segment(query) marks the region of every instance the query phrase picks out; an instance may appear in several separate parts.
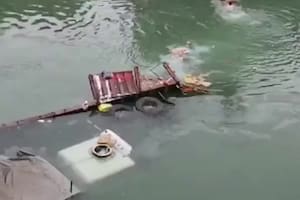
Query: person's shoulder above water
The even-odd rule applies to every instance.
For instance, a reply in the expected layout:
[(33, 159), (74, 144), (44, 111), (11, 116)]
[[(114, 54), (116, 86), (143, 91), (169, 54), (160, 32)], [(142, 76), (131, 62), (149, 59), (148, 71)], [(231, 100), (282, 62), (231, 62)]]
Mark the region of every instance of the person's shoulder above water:
[(171, 49), (170, 50), (171, 55), (176, 58), (178, 58), (182, 60), (186, 58), (191, 52), (191, 42), (189, 41), (187, 41), (185, 46), (175, 48)]
[(212, 3), (226, 10), (233, 10), (237, 8), (240, 8), (241, 6), (240, 0), (212, 0)]

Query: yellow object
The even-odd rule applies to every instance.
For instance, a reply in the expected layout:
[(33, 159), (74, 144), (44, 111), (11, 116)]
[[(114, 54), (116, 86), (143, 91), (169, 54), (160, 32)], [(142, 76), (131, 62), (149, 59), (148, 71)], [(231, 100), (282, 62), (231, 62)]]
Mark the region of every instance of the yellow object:
[(112, 104), (101, 104), (98, 106), (98, 110), (101, 112), (109, 112), (112, 108)]
[(198, 76), (188, 74), (188, 76), (187, 74), (184, 78), (184, 83), (190, 85), (201, 85), (201, 81)]
[(201, 86), (208, 87), (212, 84), (211, 83), (206, 81), (205, 80), (203, 77), (189, 74), (185, 76), (183, 81), (184, 85), (188, 86), (193, 87)]

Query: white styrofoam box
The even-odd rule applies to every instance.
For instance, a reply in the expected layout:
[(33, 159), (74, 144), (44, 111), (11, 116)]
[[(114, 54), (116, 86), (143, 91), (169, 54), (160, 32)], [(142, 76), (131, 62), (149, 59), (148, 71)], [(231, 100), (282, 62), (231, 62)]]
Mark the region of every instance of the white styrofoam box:
[[(81, 187), (85, 187), (90, 184), (94, 183), (103, 179), (107, 177), (115, 174), (128, 168), (133, 166), (135, 164), (133, 160), (129, 157), (124, 155), (118, 151), (115, 151), (113, 156), (108, 158), (101, 159), (96, 157), (91, 153), (91, 149), (98, 141), (99, 137), (91, 139), (67, 148), (63, 149), (58, 152), (58, 157), (62, 165), (64, 171), (75, 183)], [(131, 150), (131, 146), (124, 141), (130, 148)]]
[(112, 131), (108, 129), (105, 129), (100, 135), (100, 137), (106, 136), (108, 135), (112, 137), (110, 138), (116, 142), (114, 146), (114, 148), (118, 151), (124, 156), (129, 156), (132, 150), (132, 146), (128, 144), (128, 143), (115, 133)]

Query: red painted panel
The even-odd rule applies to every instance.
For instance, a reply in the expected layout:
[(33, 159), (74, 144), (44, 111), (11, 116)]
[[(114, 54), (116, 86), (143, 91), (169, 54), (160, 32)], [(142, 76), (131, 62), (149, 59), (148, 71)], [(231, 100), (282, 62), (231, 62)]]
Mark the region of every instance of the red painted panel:
[(110, 80), (109, 78), (109, 83), (111, 91), (111, 97), (116, 97), (118, 95), (117, 82), (115, 82), (115, 79), (111, 78)]
[(134, 78), (132, 72), (125, 72), (124, 75), (128, 88), (129, 92), (132, 93), (136, 93), (136, 86), (134, 82)]

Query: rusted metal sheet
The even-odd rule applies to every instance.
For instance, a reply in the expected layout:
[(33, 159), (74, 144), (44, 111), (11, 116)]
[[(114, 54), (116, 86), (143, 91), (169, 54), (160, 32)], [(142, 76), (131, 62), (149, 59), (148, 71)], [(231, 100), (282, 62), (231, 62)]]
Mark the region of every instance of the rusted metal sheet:
[(152, 90), (156, 90), (162, 88), (171, 86), (176, 85), (176, 83), (172, 78), (166, 79), (168, 80), (154, 79), (150, 79), (145, 77), (141, 77), (141, 91), (144, 92), (150, 91)]
[(136, 84), (132, 71), (124, 73), (124, 77), (126, 81), (129, 91), (132, 94), (137, 93)]
[(164, 64), (165, 69), (167, 70), (170, 75), (169, 79), (154, 78), (144, 77), (146, 76), (141, 76), (139, 71), (139, 67), (135, 67), (133, 71), (132, 70), (116, 72), (112, 72), (110, 77), (106, 79), (100, 74), (93, 74), (93, 80), (90, 84), (94, 85), (90, 88), (97, 88), (92, 90), (94, 91), (93, 97), (101, 103), (105, 102), (109, 102), (118, 99), (122, 98), (129, 95), (138, 94), (141, 92), (148, 92), (152, 90), (155, 90), (171, 86), (176, 85), (178, 80), (175, 74), (167, 64)]
[(106, 81), (103, 77), (99, 76), (98, 76), (95, 78), (100, 80), (100, 84), (98, 90), (101, 91), (100, 94), (100, 98), (102, 97), (106, 97), (108, 94), (108, 90), (106, 85)]
[(92, 93), (93, 98), (95, 99), (99, 99), (98, 93), (96, 89), (94, 83), (93, 85), (94, 80), (93, 79), (93, 75), (90, 74), (88, 77), (90, 86)]
[(119, 82), (118, 84), (118, 80), (116, 76), (116, 73), (112, 73), (115, 75), (112, 77), (112, 82), (114, 86), (115, 94), (112, 96), (117, 97), (121, 96), (121, 92)]
[(110, 89), (111, 91), (110, 95), (112, 95), (108, 98), (114, 97), (117, 97), (118, 95), (118, 91), (117, 86), (118, 88), (118, 83), (114, 81), (116, 80), (112, 77), (112, 78), (108, 80)]
[(97, 88), (92, 90), (96, 93), (98, 94), (93, 94), (94, 99), (95, 97), (101, 102), (106, 102), (114, 100), (117, 98), (119, 98), (134, 94), (138, 92), (134, 75), (133, 76), (133, 71), (123, 71), (119, 72), (113, 72), (111, 77), (107, 78), (103, 78), (101, 74), (96, 74), (92, 75), (93, 77), (92, 81), (89, 83), (93, 85), (91, 88)]
[(123, 72), (120, 72), (118, 75), (118, 76), (121, 81), (120, 83), (121, 83), (123, 90), (122, 95), (129, 95), (130, 93), (128, 88), (127, 81), (126, 80)]
[(134, 73), (135, 81), (137, 92), (137, 93), (141, 92), (141, 82), (140, 77), (141, 79), (140, 75), (139, 68), (137, 65), (135, 68), (134, 66)]
[(118, 72), (114, 73), (114, 77), (116, 78), (118, 85), (118, 86), (120, 90), (120, 95), (124, 94), (125, 93), (125, 89), (123, 84), (124, 80), (120, 73), (116, 73)]
[(99, 76), (97, 75), (93, 75), (93, 83), (96, 89), (97, 87), (97, 90), (96, 90), (98, 94), (99, 95), (97, 95), (100, 100), (103, 95), (102, 86), (101, 88), (102, 83)]

